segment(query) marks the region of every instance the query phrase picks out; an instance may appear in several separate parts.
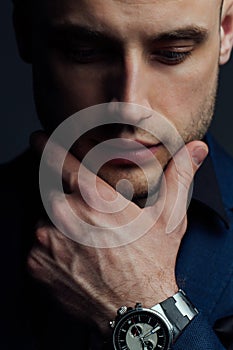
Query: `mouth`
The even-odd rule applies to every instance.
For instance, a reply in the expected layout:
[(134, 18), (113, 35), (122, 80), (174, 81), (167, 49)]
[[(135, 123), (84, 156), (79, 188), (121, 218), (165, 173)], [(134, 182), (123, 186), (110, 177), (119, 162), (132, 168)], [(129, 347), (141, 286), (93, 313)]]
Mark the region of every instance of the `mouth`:
[(148, 143), (144, 141), (139, 140), (125, 139), (118, 138), (114, 139), (108, 140), (102, 143), (98, 144), (98, 158), (101, 158), (101, 160), (109, 165), (127, 166), (131, 166), (140, 165), (147, 163), (155, 159), (157, 153), (162, 146), (162, 142), (158, 142), (154, 144)]

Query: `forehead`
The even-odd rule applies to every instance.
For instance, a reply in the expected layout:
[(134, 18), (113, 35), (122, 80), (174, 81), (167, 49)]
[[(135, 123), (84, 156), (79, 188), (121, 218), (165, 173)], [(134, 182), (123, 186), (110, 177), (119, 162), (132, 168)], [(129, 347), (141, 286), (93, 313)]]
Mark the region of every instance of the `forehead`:
[(39, 0), (34, 8), (36, 14), (40, 13), (44, 20), (55, 24), (64, 23), (77, 24), (87, 26), (101, 31), (103, 30), (115, 33), (122, 36), (132, 34), (139, 31), (150, 32), (151, 29), (156, 30), (167, 30), (182, 26), (193, 24), (203, 27), (207, 26), (210, 28), (218, 23), (221, 0)]

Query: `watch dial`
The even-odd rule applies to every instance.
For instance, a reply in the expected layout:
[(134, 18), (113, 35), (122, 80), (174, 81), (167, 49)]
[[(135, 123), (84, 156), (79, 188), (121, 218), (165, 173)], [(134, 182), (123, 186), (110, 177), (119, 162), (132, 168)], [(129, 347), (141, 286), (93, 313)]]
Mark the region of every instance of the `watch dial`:
[(170, 340), (169, 331), (167, 326), (157, 315), (152, 312), (140, 310), (141, 311), (134, 311), (122, 318), (116, 327), (114, 334), (114, 345), (116, 350), (165, 350), (169, 348)]

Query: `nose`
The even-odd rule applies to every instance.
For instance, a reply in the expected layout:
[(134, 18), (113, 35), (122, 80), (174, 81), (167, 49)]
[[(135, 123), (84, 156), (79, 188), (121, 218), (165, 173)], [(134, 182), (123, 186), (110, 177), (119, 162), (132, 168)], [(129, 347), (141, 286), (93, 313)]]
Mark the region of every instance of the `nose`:
[(133, 51), (126, 54), (121, 65), (115, 72), (115, 76), (112, 82), (111, 89), (111, 102), (125, 102), (120, 104), (120, 117), (122, 121), (134, 124), (138, 124), (144, 119), (150, 117), (151, 113), (152, 106), (150, 104), (150, 94), (151, 88), (150, 79), (150, 75), (147, 68), (142, 56), (139, 52)]

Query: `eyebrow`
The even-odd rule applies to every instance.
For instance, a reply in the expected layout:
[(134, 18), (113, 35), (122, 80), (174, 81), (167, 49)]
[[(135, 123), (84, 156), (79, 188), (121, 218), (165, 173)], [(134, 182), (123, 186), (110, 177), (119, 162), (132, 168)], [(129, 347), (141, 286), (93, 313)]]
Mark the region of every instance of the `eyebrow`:
[(104, 32), (100, 31), (87, 27), (76, 24), (64, 23), (65, 24), (60, 24), (52, 25), (47, 27), (46, 30), (49, 36), (51, 37), (60, 38), (58, 37), (70, 38), (68, 37), (86, 40), (102, 39), (111, 40), (115, 38)]
[(160, 33), (154, 37), (154, 41), (163, 42), (169, 41), (190, 40), (194, 41), (196, 43), (201, 43), (207, 40), (207, 39), (209, 35), (209, 31), (205, 28), (193, 25), (187, 27), (181, 28), (161, 33)]
[[(81, 40), (99, 40), (120, 42), (120, 39), (116, 35), (112, 35), (105, 31), (100, 31), (87, 26), (87, 27), (72, 23), (68, 22), (66, 23), (58, 24), (54, 24), (47, 27), (48, 32), (50, 36), (60, 38), (58, 37), (70, 38), (68, 37), (75, 38)], [(193, 41), (198, 44), (202, 43), (208, 39), (209, 32), (206, 28), (194, 25), (190, 25), (188, 26), (150, 35), (149, 41), (155, 43), (164, 43), (174, 41), (188, 40)]]

